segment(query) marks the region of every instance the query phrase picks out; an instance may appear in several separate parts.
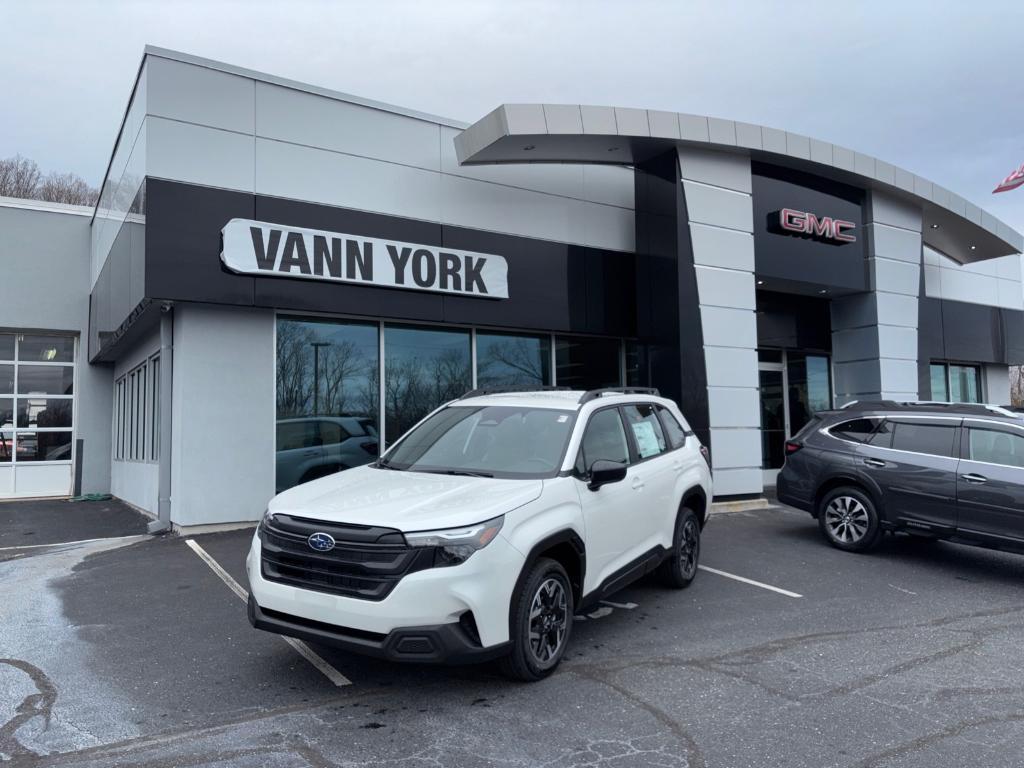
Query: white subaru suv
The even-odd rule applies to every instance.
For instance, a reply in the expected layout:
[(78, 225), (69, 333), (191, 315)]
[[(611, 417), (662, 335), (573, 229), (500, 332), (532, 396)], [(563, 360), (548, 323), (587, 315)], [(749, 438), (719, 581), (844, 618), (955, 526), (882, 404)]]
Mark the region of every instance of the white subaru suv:
[(464, 663), (498, 658), (505, 672), (516, 679), (537, 680), (551, 673), (563, 656), (572, 632), (573, 616), (648, 572), (656, 571), (667, 585), (683, 589), (695, 578), (712, 485), (709, 457), (674, 402), (649, 389), (618, 388), (599, 390), (474, 391), (435, 410), (401, 438), (375, 464), (351, 469), (292, 488), (274, 498), (256, 532), (247, 559), (250, 622), (257, 628), (397, 661)]

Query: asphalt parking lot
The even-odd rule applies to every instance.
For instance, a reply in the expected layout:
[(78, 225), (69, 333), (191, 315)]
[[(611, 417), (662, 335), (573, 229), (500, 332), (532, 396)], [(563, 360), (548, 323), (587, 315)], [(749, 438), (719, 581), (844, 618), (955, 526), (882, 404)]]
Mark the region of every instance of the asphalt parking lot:
[[(19, 766), (315, 766), (727, 766), (1019, 766), (1024, 749), (1024, 604), (1021, 598), (1024, 558), (947, 544), (888, 539), (876, 553), (861, 557), (827, 548), (807, 514), (777, 508), (715, 516), (705, 531), (702, 563), (709, 568), (683, 593), (641, 581), (576, 624), (570, 654), (554, 677), (534, 685), (508, 683), (489, 666), (456, 669), (385, 664), (313, 646), (324, 667), (315, 666), (281, 638), (249, 629), (243, 602), (183, 538), (118, 539), (31, 551), (0, 565), (0, 758)], [(195, 543), (244, 587), (243, 564), (251, 529), (196, 537)]]

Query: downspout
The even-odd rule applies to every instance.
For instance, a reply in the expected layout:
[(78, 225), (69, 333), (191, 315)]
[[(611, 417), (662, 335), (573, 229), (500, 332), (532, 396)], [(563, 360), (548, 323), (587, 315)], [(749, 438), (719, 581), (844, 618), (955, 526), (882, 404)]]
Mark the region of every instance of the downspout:
[(173, 363), (173, 306), (166, 302), (161, 308), (160, 322), (159, 411), (159, 431), (158, 519), (149, 524), (148, 532), (152, 534), (165, 532), (171, 529), (170, 510), (171, 496), (172, 397)]

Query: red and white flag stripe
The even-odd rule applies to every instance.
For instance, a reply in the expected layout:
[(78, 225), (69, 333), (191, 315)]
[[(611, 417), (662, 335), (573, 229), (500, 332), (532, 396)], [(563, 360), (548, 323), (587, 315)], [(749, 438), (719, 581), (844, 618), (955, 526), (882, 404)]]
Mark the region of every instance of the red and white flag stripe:
[(997, 186), (993, 191), (993, 194), (1012, 190), (1024, 185), (1024, 163), (1020, 167), (1012, 172), (1001, 182)]

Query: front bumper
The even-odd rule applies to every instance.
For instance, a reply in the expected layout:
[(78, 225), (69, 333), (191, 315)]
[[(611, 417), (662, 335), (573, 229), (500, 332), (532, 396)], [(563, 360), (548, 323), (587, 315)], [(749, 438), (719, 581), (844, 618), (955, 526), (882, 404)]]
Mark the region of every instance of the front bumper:
[(328, 645), (364, 655), (399, 662), (462, 664), (480, 663), (496, 658), (507, 652), (508, 642), (484, 648), (464, 625), (458, 622), (431, 626), (397, 628), (385, 635), (357, 630), (309, 620), (261, 608), (251, 594), (248, 601), (248, 619), (255, 628), (312, 642)]
[[(460, 565), (415, 571), (404, 576), (382, 600), (367, 600), (308, 589), (265, 579), (261, 567), (261, 541), (256, 533), (246, 562), (251, 598), (250, 621), (258, 628), (342, 647), (365, 654), (406, 661), (484, 660), (490, 655), (501, 655), (509, 639), (509, 608), (515, 585), (526, 558), (501, 535)], [(408, 637), (426, 638), (427, 642), (401, 642)]]

